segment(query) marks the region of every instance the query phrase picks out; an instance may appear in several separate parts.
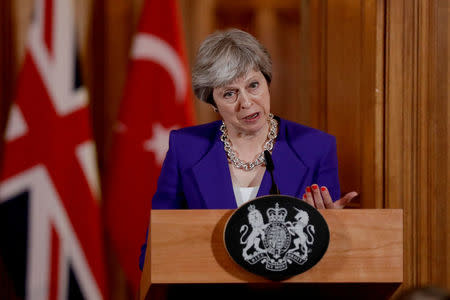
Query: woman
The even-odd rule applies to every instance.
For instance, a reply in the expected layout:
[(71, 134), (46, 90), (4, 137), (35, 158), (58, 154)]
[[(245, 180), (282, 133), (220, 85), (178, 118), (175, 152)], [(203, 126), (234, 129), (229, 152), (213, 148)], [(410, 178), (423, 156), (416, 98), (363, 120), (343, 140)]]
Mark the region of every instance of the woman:
[[(174, 209), (178, 208), (203, 209), (227, 209), (234, 208), (255, 197), (269, 194), (271, 183), (270, 175), (266, 170), (263, 153), (265, 149), (271, 151), (275, 168), (273, 174), (281, 194), (302, 198), (315, 208), (343, 208), (355, 195), (355, 191), (334, 202), (340, 197), (335, 138), (326, 133), (273, 116), (270, 112), (270, 94), (269, 87), (272, 77), (270, 56), (265, 48), (251, 35), (240, 30), (234, 29), (211, 34), (202, 44), (198, 52), (193, 72), (193, 84), (195, 96), (209, 104), (220, 116), (222, 120), (198, 126), (185, 128), (170, 132), (169, 147), (158, 182), (158, 187), (152, 201), (152, 209)], [(146, 245), (142, 249), (140, 264), (142, 269)]]

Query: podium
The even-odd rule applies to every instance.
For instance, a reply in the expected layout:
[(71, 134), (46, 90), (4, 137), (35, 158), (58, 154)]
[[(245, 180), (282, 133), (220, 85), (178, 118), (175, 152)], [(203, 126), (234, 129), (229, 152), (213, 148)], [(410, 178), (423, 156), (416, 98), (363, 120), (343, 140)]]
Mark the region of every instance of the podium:
[[(242, 288), (247, 286), (256, 291), (275, 289), (277, 294), (284, 289), (313, 292), (321, 291), (322, 295), (327, 295), (326, 290), (330, 290), (330, 295), (354, 295), (354, 293), (369, 293), (379, 300), (390, 295), (403, 282), (403, 212), (399, 209), (346, 209), (342, 210), (319, 210), (328, 224), (330, 232), (330, 241), (328, 249), (323, 258), (312, 269), (281, 282), (274, 282), (246, 271), (230, 258), (224, 246), (223, 237), (224, 225), (234, 210), (152, 210), (146, 258), (140, 289), (140, 299), (159, 298), (163, 296), (151, 297), (152, 293), (158, 293), (158, 289), (173, 285), (186, 287), (190, 286), (225, 287)], [(195, 291), (201, 291), (201, 287)]]

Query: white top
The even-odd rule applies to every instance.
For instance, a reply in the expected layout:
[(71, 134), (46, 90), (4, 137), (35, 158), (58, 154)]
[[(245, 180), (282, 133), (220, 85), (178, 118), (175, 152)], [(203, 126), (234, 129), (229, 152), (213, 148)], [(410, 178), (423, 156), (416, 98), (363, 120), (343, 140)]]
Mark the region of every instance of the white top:
[(241, 187), (234, 185), (233, 184), (233, 189), (236, 200), (237, 205), (238, 207), (243, 204), (256, 197), (260, 186), (250, 187)]

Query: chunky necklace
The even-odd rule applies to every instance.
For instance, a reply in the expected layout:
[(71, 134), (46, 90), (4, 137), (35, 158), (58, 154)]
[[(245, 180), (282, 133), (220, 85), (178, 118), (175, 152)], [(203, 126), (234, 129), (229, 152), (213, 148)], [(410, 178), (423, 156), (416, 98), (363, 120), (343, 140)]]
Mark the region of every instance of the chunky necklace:
[(241, 160), (237, 157), (236, 153), (232, 147), (231, 142), (229, 139), (227, 129), (223, 121), (220, 129), (222, 133), (220, 140), (224, 143), (224, 149), (227, 154), (228, 160), (232, 163), (235, 168), (244, 170), (249, 171), (262, 164), (265, 163), (264, 152), (265, 150), (272, 151), (274, 142), (277, 136), (277, 121), (274, 119), (273, 114), (269, 113), (268, 117), (269, 125), (269, 130), (268, 135), (263, 147), (263, 151), (259, 154), (255, 160), (251, 162), (246, 162)]

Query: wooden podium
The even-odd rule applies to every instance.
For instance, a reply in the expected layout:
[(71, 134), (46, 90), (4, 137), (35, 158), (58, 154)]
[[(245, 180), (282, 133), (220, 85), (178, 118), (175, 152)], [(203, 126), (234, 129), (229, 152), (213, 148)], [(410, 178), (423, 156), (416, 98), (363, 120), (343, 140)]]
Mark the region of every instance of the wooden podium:
[(335, 289), (346, 286), (355, 290), (363, 288), (360, 293), (373, 293), (380, 292), (380, 287), (391, 292), (403, 281), (403, 223), (402, 210), (384, 209), (346, 209), (342, 210), (320, 210), (330, 229), (330, 242), (327, 252), (318, 264), (306, 272), (279, 283), (273, 282), (248, 272), (235, 263), (228, 255), (224, 246), (223, 237), (224, 225), (234, 210), (152, 210), (148, 244), (145, 264), (140, 287), (140, 299), (144, 299), (151, 294), (153, 288), (169, 285), (178, 285), (221, 284), (231, 286), (247, 285), (256, 286), (260, 284), (267, 286), (292, 286), (299, 283), (302, 289), (312, 285), (316, 287)]

